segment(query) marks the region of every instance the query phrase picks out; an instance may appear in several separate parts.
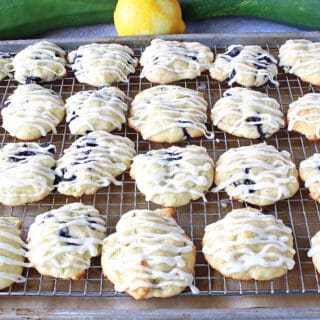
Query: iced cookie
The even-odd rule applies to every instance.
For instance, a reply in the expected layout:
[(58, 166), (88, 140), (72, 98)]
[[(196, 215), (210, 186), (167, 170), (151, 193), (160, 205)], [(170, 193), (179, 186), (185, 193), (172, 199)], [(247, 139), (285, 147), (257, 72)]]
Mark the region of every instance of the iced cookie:
[(81, 46), (77, 49), (72, 51), (68, 54), (68, 61), (71, 65), (72, 71), (74, 71), (76, 77), (79, 82), (88, 84), (97, 87), (119, 82), (128, 82), (128, 75), (135, 72), (135, 68), (138, 63), (138, 59), (134, 57), (134, 53), (132, 49), (126, 46), (120, 44), (104, 43), (93, 43)]
[(90, 267), (90, 258), (100, 256), (102, 240), (104, 239), (106, 230), (104, 220), (99, 216), (99, 212), (93, 206), (85, 205), (81, 203), (72, 203), (36, 216), (34, 223), (30, 227), (28, 234), (28, 257), (33, 267), (42, 275), (75, 280), (80, 279), (85, 275), (85, 271)]
[(212, 191), (217, 192), (223, 190), (234, 199), (261, 206), (270, 205), (280, 200), (292, 197), (297, 191), (299, 187), (298, 178), (298, 172), (294, 163), (292, 162), (290, 154), (286, 151), (279, 151), (273, 146), (263, 143), (242, 147), (232, 148), (222, 154), (216, 163), (215, 182), (217, 186)]
[(145, 77), (151, 82), (163, 84), (166, 84), (183, 79), (193, 79), (201, 75), (202, 72), (208, 70), (211, 62), (213, 62), (214, 56), (210, 48), (198, 42), (190, 42), (168, 41), (160, 39), (155, 39), (151, 41), (151, 45), (146, 48), (141, 57), (140, 62), (143, 67), (141, 77)]
[(290, 104), (287, 115), (288, 123), (288, 130), (298, 132), (306, 136), (307, 139), (314, 141), (320, 140), (320, 93), (309, 93), (299, 98), (295, 101)]
[(263, 85), (269, 81), (275, 85), (279, 85), (275, 78), (278, 72), (277, 67), (277, 61), (270, 53), (258, 46), (230, 45), (226, 52), (218, 55), (215, 61), (209, 70), (212, 78), (221, 81), (228, 80), (228, 85), (232, 85), (233, 83), (237, 83), (245, 87), (257, 87)]
[(280, 61), (279, 64), (285, 71), (285, 72), (293, 74), (305, 81), (318, 86), (320, 85), (320, 42), (312, 42), (308, 40), (302, 39), (286, 40), (286, 42), (279, 48), (279, 57)]
[(295, 262), (293, 258), (295, 253), (293, 246), (293, 239), (291, 229), (285, 225), (281, 220), (272, 215), (263, 214), (259, 210), (249, 207), (246, 208), (233, 210), (222, 219), (207, 226), (205, 232), (203, 239), (203, 252), (207, 261), (211, 267), (217, 270), (225, 276), (240, 280), (270, 280), (285, 275), (287, 271), (293, 269)]
[(132, 178), (136, 180), (137, 188), (146, 196), (146, 200), (168, 207), (179, 207), (201, 197), (206, 201), (205, 194), (213, 183), (214, 171), (214, 165), (213, 161), (207, 153), (205, 148), (193, 145), (189, 145), (185, 147), (179, 147), (173, 146), (169, 148), (165, 149), (152, 150), (144, 154), (140, 154), (135, 157), (132, 164), (130, 174)]
[(57, 161), (57, 165), (55, 170), (56, 174), (56, 182), (58, 191), (63, 194), (67, 195), (71, 195), (75, 197), (80, 197), (85, 194), (94, 194), (98, 189), (108, 186), (111, 182), (118, 185), (122, 183), (117, 181), (116, 177), (128, 169), (135, 154), (134, 143), (128, 138), (108, 133), (104, 131), (95, 131), (83, 136), (75, 141), (69, 148), (65, 149), (62, 157)]
[(243, 137), (251, 139), (258, 139), (263, 140), (271, 136), (285, 126), (284, 116), (280, 109), (279, 103), (274, 99), (267, 96), (266, 94), (246, 88), (234, 87), (225, 91), (222, 98), (217, 101), (211, 111), (211, 120), (219, 129), (239, 137)]
[(22, 222), (20, 219), (13, 217), (0, 217), (0, 289), (6, 288), (10, 286), (14, 283), (24, 282), (25, 278), (22, 276), (23, 268), (29, 266), (29, 263), (25, 262), (26, 252), (25, 247), (27, 246), (21, 238), (21, 230)]
[(320, 202), (320, 155), (319, 153), (315, 153), (310, 157), (300, 163), (299, 169), (299, 173), (301, 178), (305, 183), (305, 187), (309, 189), (310, 193), (309, 194), (311, 198), (319, 202)]
[(0, 203), (10, 206), (15, 206), (38, 201), (46, 197), (54, 188), (53, 184), (55, 179), (54, 169), (55, 165), (55, 161), (53, 157), (56, 148), (50, 144), (24, 143), (10, 143), (4, 146), (0, 151)]
[(66, 120), (69, 124), (70, 132), (73, 134), (82, 135), (95, 130), (102, 130), (110, 132), (116, 129), (120, 130), (122, 125), (126, 120), (125, 116), (127, 109), (126, 96), (122, 91), (115, 87), (104, 87), (98, 90), (80, 91), (70, 97), (66, 100), (66, 107), (67, 115)]
[(13, 67), (12, 62), (12, 58), (10, 54), (6, 53), (0, 52), (0, 81), (7, 77), (12, 77)]
[(195, 262), (196, 249), (192, 242), (181, 228), (171, 216), (173, 209), (165, 209), (153, 211), (147, 210), (133, 210), (123, 214), (116, 227), (116, 232), (108, 236), (103, 242), (102, 257), (102, 266), (104, 275), (115, 285), (115, 290), (121, 292), (125, 292), (137, 299), (148, 299), (154, 297), (170, 297), (178, 294), (183, 291), (186, 287), (190, 287), (193, 293), (198, 293), (197, 289), (192, 285)]
[(43, 87), (37, 84), (27, 84), (25, 85), (20, 85), (8, 99), (7, 99), (1, 112), (3, 119), (2, 127), (11, 134), (10, 135), (22, 140), (33, 140), (45, 136), (50, 132), (57, 133), (56, 126), (63, 120), (65, 113), (65, 108), (63, 100), (52, 90)]
[(207, 103), (202, 94), (194, 90), (182, 87), (170, 85), (159, 85), (143, 91), (136, 95), (131, 105), (130, 114), (128, 121), (130, 127), (141, 133), (143, 139), (155, 142), (165, 142), (172, 143), (191, 138), (200, 137), (204, 135), (208, 138), (213, 138), (213, 133), (208, 132), (206, 125), (207, 121)]
[(50, 82), (62, 77), (66, 74), (66, 68), (65, 51), (58, 46), (48, 41), (41, 41), (25, 48), (16, 54), (12, 62), (14, 70), (14, 76), (15, 80), (22, 84), (26, 84), (34, 82), (38, 83), (43, 82)]

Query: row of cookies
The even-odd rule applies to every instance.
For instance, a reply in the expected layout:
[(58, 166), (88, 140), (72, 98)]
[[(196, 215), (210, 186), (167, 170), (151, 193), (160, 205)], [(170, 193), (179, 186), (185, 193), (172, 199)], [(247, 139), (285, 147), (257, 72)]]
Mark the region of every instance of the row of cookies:
[[(216, 166), (204, 147), (189, 145), (185, 147), (172, 146), (172, 147), (149, 151), (143, 154), (136, 155), (134, 143), (128, 138), (101, 131), (94, 131), (79, 138), (66, 149), (60, 159), (54, 160), (55, 147), (51, 144), (40, 144), (33, 142), (8, 143), (0, 151), (0, 202), (6, 205), (16, 206), (41, 200), (51, 193), (56, 188), (62, 194), (77, 197), (94, 194), (98, 189), (114, 184), (122, 184), (115, 178), (131, 166), (130, 175), (136, 182), (138, 190), (144, 194), (147, 200), (168, 207), (178, 207), (202, 197), (206, 201), (205, 194), (210, 188), (214, 181), (217, 186), (210, 191), (217, 192), (224, 190), (231, 198), (261, 206), (270, 205), (280, 200), (292, 197), (299, 189), (298, 172), (287, 151), (279, 151), (274, 147), (264, 143), (230, 149), (221, 155), (217, 161)], [(315, 154), (300, 164), (300, 175), (306, 182), (306, 187), (310, 188), (312, 197), (318, 200), (320, 196), (318, 189), (320, 175), (319, 168), (320, 154)]]
[[(51, 131), (56, 134), (56, 126), (63, 120), (66, 112), (66, 118), (71, 134), (82, 135), (93, 130), (103, 130), (109, 132), (115, 129), (121, 129), (122, 124), (126, 122), (127, 100), (126, 94), (116, 87), (103, 87), (99, 89), (78, 92), (66, 99), (66, 103), (52, 90), (36, 84), (20, 85), (5, 102), (1, 111), (3, 128), (12, 136), (22, 140), (32, 140), (45, 136)], [(199, 137), (203, 135), (207, 138), (213, 138), (214, 134), (207, 129), (207, 102), (200, 93), (194, 90), (178, 86), (168, 85), (159, 85), (142, 91), (136, 95), (131, 104), (128, 121), (130, 127), (141, 133), (143, 139), (158, 142), (174, 143), (192, 137)], [(227, 90), (211, 109), (211, 121), (220, 129), (236, 136), (264, 140), (285, 126), (284, 116), (277, 101), (263, 93), (246, 88), (235, 87)], [(318, 140), (320, 136), (318, 128), (320, 93), (310, 93), (291, 103), (288, 112), (288, 130), (301, 132), (306, 135), (308, 139)]]
[[(199, 290), (193, 285), (194, 277), (193, 273), (196, 261), (196, 247), (172, 216), (174, 211), (168, 208), (154, 211), (146, 210), (132, 210), (122, 215), (116, 226), (116, 232), (106, 237), (106, 227), (103, 219), (94, 207), (75, 202), (38, 215), (29, 228), (26, 246), (19, 235), (19, 221), (15, 218), (0, 218), (0, 284), (1, 290), (15, 282), (24, 282), (23, 267), (33, 267), (42, 275), (65, 279), (78, 280), (85, 276), (86, 269), (90, 268), (91, 258), (99, 256), (102, 250), (101, 262), (103, 274), (115, 285), (115, 291), (126, 292), (136, 299), (145, 299), (153, 297), (168, 297), (178, 294), (188, 287), (196, 294)], [(203, 237), (202, 248), (205, 258), (211, 266), (225, 276), (242, 280), (269, 280), (282, 276), (295, 266), (292, 232), (282, 221), (271, 215), (263, 214), (258, 210), (248, 207), (231, 211), (222, 219), (207, 226)], [(312, 241), (312, 246), (309, 255), (316, 261), (319, 257), (319, 234)], [(24, 262), (26, 257), (30, 262)]]
[[(198, 42), (189, 42), (167, 41), (160, 39), (154, 39), (148, 47), (143, 51), (140, 61), (142, 68), (141, 77), (145, 77), (152, 82), (165, 84), (184, 79), (194, 79), (209, 68), (211, 78), (223, 81), (227, 79), (230, 86), (234, 82), (247, 87), (260, 86), (269, 81), (276, 85), (279, 83), (274, 79), (277, 75), (277, 60), (270, 53), (258, 46), (230, 45), (225, 53), (218, 54), (214, 63), (214, 55), (211, 49)], [(138, 61), (134, 56), (133, 50), (126, 46), (118, 44), (93, 43), (81, 46), (68, 54), (67, 59), (79, 82), (95, 86), (99, 86), (127, 80), (127, 76), (135, 71)], [(23, 84), (33, 82), (47, 82), (63, 77), (66, 73), (66, 52), (56, 45), (47, 41), (40, 41), (18, 52), (13, 59), (7, 54), (2, 54), (0, 58), (0, 69), (2, 78), (14, 72), (14, 79)], [(279, 51), (280, 65), (286, 71), (297, 75), (303, 80), (316, 85), (320, 85), (318, 56), (320, 51), (320, 44), (302, 39), (289, 40), (281, 46)]]
[[(195, 295), (200, 291), (194, 286), (194, 269), (196, 262), (196, 247), (173, 217), (174, 211), (168, 208), (154, 211), (146, 210), (132, 210), (122, 215), (116, 226), (116, 231), (106, 237), (106, 227), (103, 219), (94, 207), (80, 203), (72, 203), (38, 215), (30, 227), (27, 237), (27, 246), (20, 237), (21, 222), (16, 218), (0, 218), (0, 289), (4, 289), (15, 282), (24, 282), (25, 278), (22, 275), (24, 267), (34, 267), (41, 275), (64, 279), (78, 280), (85, 276), (86, 271), (90, 266), (92, 257), (97, 257), (102, 253), (101, 262), (103, 274), (115, 285), (115, 291), (126, 292), (136, 299), (146, 299), (154, 297), (169, 297), (180, 293), (188, 286)], [(269, 280), (282, 276), (295, 266), (292, 232), (283, 222), (272, 215), (262, 213), (256, 209), (249, 207), (231, 211), (224, 218), (206, 226), (202, 242), (202, 252), (209, 265), (226, 277), (239, 280)], [(320, 272), (320, 231), (312, 239), (308, 256), (312, 258), (316, 267)], [(26, 257), (30, 262), (24, 262)]]

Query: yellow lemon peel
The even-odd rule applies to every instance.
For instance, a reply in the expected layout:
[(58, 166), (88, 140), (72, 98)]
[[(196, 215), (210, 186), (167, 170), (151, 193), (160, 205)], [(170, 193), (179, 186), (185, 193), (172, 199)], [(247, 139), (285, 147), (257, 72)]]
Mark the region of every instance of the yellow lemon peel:
[(182, 18), (181, 8), (178, 0), (118, 0), (118, 2), (114, 14), (114, 21), (115, 27), (119, 35), (123, 36), (140, 35), (173, 34), (185, 32), (185, 24)]

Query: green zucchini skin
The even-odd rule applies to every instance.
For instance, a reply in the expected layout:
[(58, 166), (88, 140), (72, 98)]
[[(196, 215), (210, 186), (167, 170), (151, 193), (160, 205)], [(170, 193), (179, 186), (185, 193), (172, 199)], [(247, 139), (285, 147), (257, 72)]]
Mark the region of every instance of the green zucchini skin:
[(320, 0), (206, 0), (179, 0), (182, 8), (183, 18), (186, 20), (200, 20), (218, 16), (249, 16), (262, 18), (293, 25), (306, 27), (312, 29), (320, 29)]
[(113, 22), (113, 13), (118, 0), (27, 0), (0, 0), (0, 39), (14, 39), (32, 37), (51, 30), (65, 27), (104, 23), (109, 23)]
[[(113, 22), (113, 13), (116, 6), (117, 0), (11, 0), (0, 0), (0, 39), (17, 39), (33, 37), (48, 31), (64, 27), (77, 26)], [(218, 16), (247, 16), (258, 17), (293, 25), (306, 27), (312, 29), (320, 29), (320, 0), (179, 0), (182, 8), (183, 16), (184, 20), (200, 20)]]

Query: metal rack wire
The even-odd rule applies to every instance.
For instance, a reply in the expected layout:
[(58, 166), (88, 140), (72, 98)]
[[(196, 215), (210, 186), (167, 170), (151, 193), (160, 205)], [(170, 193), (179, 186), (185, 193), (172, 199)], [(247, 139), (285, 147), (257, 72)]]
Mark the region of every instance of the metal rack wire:
[[(318, 275), (306, 253), (310, 246), (310, 239), (320, 228), (320, 212), (318, 203), (308, 198), (308, 192), (301, 183), (301, 188), (293, 198), (262, 208), (264, 212), (272, 213), (283, 220), (293, 230), (296, 267), (285, 276), (271, 281), (237, 281), (225, 278), (208, 266), (201, 252), (201, 242), (205, 226), (221, 218), (228, 212), (244, 205), (238, 202), (232, 202), (224, 192), (216, 193), (208, 192), (206, 204), (200, 199), (177, 209), (176, 217), (178, 222), (190, 236), (197, 248), (197, 261), (195, 271), (195, 285), (200, 289), (200, 295), (248, 295), (271, 294), (293, 294), (320, 293), (320, 288)], [(42, 276), (32, 268), (25, 268), (26, 283), (16, 284), (0, 292), (0, 295), (52, 296), (125, 296), (125, 294), (115, 292), (112, 284), (103, 277), (99, 258), (95, 258), (84, 279), (75, 281), (58, 279)], [(137, 190), (134, 182), (130, 178), (127, 172), (118, 178), (123, 181), (121, 186), (112, 185), (102, 189), (92, 196), (85, 196), (80, 199), (83, 203), (94, 205), (105, 218), (108, 234), (114, 232), (116, 224), (122, 214), (134, 208), (158, 208), (154, 204), (146, 202), (143, 195)], [(302, 82), (294, 76), (287, 75), (279, 68), (278, 80), (281, 86), (267, 85), (259, 89), (280, 102), (282, 110), (286, 111), (289, 103), (306, 93), (318, 91), (315, 87)], [(12, 208), (0, 205), (1, 215), (20, 217), (23, 221), (23, 227), (26, 236), (29, 227), (37, 214), (59, 207), (69, 202), (78, 200), (54, 192), (49, 196), (40, 202)], [(272, 137), (267, 139), (267, 143), (290, 152), (296, 164), (318, 150), (317, 144), (307, 140), (301, 135), (283, 129)], [(259, 141), (235, 137), (217, 130), (210, 123), (207, 127), (215, 132), (215, 140), (199, 139), (192, 139), (178, 144), (180, 145), (193, 144), (205, 146), (215, 161), (224, 152), (230, 148), (253, 144)], [(208, 110), (222, 95), (228, 86), (224, 83), (212, 80), (207, 73), (194, 80), (179, 81), (177, 85), (184, 86), (202, 92), (209, 105)], [(49, 134), (38, 142), (51, 142), (57, 146), (57, 157), (77, 138), (70, 134), (67, 126), (64, 122), (59, 125), (57, 134)], [(78, 91), (90, 88), (78, 83), (71, 73), (66, 77), (44, 86), (51, 88), (65, 98)], [(140, 71), (139, 67), (135, 74), (129, 77), (129, 82), (118, 85), (131, 99), (139, 92), (152, 86), (148, 81), (139, 77)], [(137, 133), (124, 126), (122, 130), (114, 133), (128, 137), (135, 142), (137, 153), (142, 153), (148, 150), (165, 146), (165, 144), (159, 144), (143, 141)], [(0, 93), (1, 105), (18, 85), (13, 79), (6, 79), (0, 83)], [(0, 145), (17, 141), (0, 128)], [(266, 47), (270, 52), (277, 56), (278, 47)], [(141, 53), (142, 48), (135, 48), (138, 57)], [(187, 290), (180, 295), (192, 295)], [(212, 48), (216, 52), (225, 48)]]

